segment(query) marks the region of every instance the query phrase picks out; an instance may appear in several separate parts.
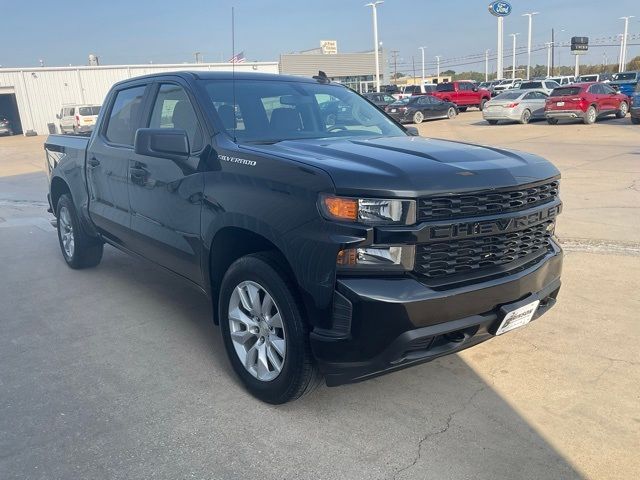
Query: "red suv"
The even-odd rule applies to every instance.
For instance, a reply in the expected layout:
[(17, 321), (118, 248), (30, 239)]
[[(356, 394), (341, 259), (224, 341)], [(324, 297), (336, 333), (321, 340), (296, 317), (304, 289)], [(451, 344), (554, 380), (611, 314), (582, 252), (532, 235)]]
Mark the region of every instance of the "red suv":
[(617, 92), (607, 84), (601, 83), (587, 82), (589, 83), (578, 83), (556, 88), (552, 91), (545, 105), (545, 115), (549, 124), (555, 125), (562, 118), (572, 119), (581, 118), (585, 124), (593, 124), (600, 117), (613, 114), (618, 118), (624, 118), (629, 110), (629, 98), (625, 95)]
[(441, 83), (436, 86), (436, 91), (430, 94), (446, 102), (450, 102), (454, 103), (459, 107), (459, 111), (464, 111), (471, 106), (478, 107), (481, 111), (484, 107), (484, 104), (491, 99), (491, 95), (489, 91), (478, 87), (474, 82), (468, 81), (455, 81), (451, 82)]

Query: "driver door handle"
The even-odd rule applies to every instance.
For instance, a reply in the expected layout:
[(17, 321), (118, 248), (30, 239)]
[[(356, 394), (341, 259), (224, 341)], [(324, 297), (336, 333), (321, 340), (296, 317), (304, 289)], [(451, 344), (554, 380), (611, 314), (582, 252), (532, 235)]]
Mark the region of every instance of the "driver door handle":
[(96, 158), (95, 157), (91, 157), (87, 162), (91, 167), (96, 167), (100, 165), (100, 161)]

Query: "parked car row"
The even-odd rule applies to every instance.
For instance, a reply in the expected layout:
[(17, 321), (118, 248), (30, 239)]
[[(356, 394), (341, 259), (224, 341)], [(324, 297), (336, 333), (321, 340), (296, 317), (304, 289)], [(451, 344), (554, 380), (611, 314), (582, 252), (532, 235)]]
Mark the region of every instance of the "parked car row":
[(525, 124), (534, 119), (546, 119), (549, 124), (554, 125), (562, 119), (580, 119), (586, 124), (593, 124), (600, 118), (607, 116), (614, 115), (618, 118), (623, 118), (632, 110), (632, 123), (640, 123), (640, 87), (636, 86), (631, 97), (616, 90), (606, 83), (598, 82), (584, 82), (555, 87), (550, 93), (544, 88), (510, 90), (497, 96), (487, 103), (483, 112), (483, 117), (489, 124), (494, 125), (502, 120), (509, 121), (515, 121)]

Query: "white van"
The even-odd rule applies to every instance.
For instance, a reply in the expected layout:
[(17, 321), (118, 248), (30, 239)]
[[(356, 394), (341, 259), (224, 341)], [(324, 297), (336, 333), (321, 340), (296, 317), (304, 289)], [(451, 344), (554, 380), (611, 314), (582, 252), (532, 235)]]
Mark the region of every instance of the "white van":
[(68, 133), (73, 133), (77, 134), (92, 131), (97, 119), (101, 106), (99, 105), (63, 105), (60, 112), (56, 117), (59, 121), (59, 129), (61, 134)]

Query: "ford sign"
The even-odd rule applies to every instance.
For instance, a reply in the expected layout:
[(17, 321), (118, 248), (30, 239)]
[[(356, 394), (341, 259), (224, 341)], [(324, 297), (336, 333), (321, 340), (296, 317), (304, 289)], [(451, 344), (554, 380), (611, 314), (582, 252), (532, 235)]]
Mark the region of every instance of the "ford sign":
[(511, 12), (512, 8), (511, 4), (505, 1), (495, 1), (490, 4), (488, 8), (491, 14), (497, 17), (504, 17), (508, 16)]

